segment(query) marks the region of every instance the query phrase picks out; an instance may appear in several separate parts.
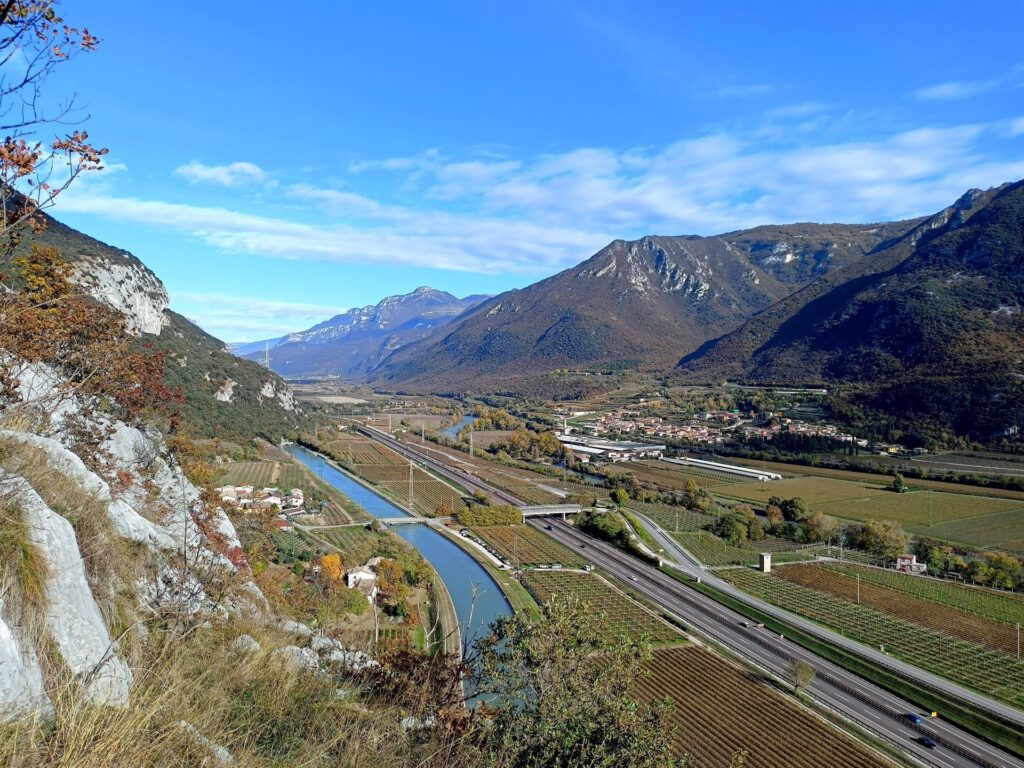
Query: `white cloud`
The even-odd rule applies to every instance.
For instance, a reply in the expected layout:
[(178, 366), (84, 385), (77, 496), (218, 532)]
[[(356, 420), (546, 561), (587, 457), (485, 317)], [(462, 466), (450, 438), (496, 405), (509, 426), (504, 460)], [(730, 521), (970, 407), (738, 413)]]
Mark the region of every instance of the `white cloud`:
[(217, 293), (176, 292), (171, 297), (172, 307), (226, 342), (247, 341), (276, 337), (306, 329), (347, 309), (326, 305), (263, 300), (249, 297)]
[(263, 183), (266, 179), (266, 174), (264, 170), (254, 163), (246, 162), (236, 162), (224, 165), (206, 165), (198, 161), (192, 161), (175, 169), (174, 174), (186, 179), (190, 184), (208, 183), (231, 188), (256, 183)]
[(914, 94), (919, 100), (955, 100), (968, 98), (993, 89), (999, 85), (1000, 80), (990, 80), (986, 81), (949, 81), (933, 85), (916, 90)]
[[(389, 216), (382, 217), (384, 225), (357, 226), (351, 223), (314, 225), (284, 219), (242, 213), (228, 209), (70, 192), (60, 200), (60, 210), (90, 214), (179, 230), (226, 252), (251, 253), (290, 259), (311, 259), (349, 263), (410, 266), (485, 273), (519, 272), (534, 273), (549, 271), (578, 259), (596, 244), (611, 238), (568, 227), (543, 226), (523, 221), (391, 208)], [(306, 186), (300, 188), (304, 197), (318, 197), (336, 204), (339, 192)]]
[(1018, 64), (1003, 74), (984, 80), (955, 80), (939, 83), (916, 90), (913, 95), (917, 98), (923, 100), (936, 100), (945, 101), (969, 98), (999, 88), (1019, 88), (1024, 87), (1024, 64)]
[(1024, 116), (1011, 120), (1009, 124), (1009, 134), (1012, 136), (1018, 136), (1024, 134)]
[[(288, 185), (273, 207), (258, 215), (226, 207), (209, 207), (140, 199), (82, 185), (63, 197), (58, 208), (174, 230), (224, 251), (282, 258), (540, 276), (577, 263), (614, 238), (648, 234), (712, 234), (761, 224), (797, 221), (864, 222), (915, 216), (939, 210), (972, 186), (986, 187), (1024, 176), (1024, 154), (995, 146), (1024, 121), (1005, 121), (913, 130), (854, 141), (794, 141), (787, 132), (721, 132), (660, 146), (616, 150), (593, 146), (529, 158), (479, 157), (446, 158), (433, 149), (413, 158), (358, 161), (368, 187), (385, 191), (376, 196), (306, 182)], [(794, 121), (813, 110), (793, 110)]]

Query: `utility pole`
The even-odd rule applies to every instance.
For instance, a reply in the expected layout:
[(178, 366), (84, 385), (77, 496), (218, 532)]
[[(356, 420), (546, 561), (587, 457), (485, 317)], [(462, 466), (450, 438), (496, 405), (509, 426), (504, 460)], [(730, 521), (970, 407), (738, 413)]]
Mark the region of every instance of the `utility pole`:
[(1021, 655), (1021, 627), (1019, 621), (1016, 624), (1016, 642), (1017, 658), (1019, 662)]
[(856, 599), (858, 606), (860, 603), (860, 583), (861, 579), (859, 573), (856, 576)]
[(932, 527), (933, 523), (933, 503), (932, 490), (930, 487), (928, 491), (929, 513), (929, 527)]
[(469, 449), (470, 447), (469, 454), (472, 458), (474, 454), (473, 441), (473, 426), (472, 421), (469, 425)]
[(421, 445), (425, 443), (425, 436), (424, 432), (425, 426), (423, 422), (421, 422)]
[(408, 505), (410, 514), (415, 514), (414, 509), (414, 464), (412, 459), (410, 459), (409, 464), (408, 496)]

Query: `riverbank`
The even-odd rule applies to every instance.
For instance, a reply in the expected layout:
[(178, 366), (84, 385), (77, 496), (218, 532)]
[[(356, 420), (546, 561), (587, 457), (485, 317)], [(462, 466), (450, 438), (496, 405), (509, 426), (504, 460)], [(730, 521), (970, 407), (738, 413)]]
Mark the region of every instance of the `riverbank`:
[(533, 618), (539, 617), (539, 606), (523, 585), (508, 571), (480, 558), (473, 545), (455, 532), (444, 528), (438, 530), (480, 564), (488, 573), (496, 583), (506, 599), (517, 614), (524, 614)]
[[(459, 546), (457, 542), (434, 526), (425, 524), (407, 524), (391, 528), (389, 532), (416, 548), (433, 569), (444, 586), (444, 594), (438, 589), (438, 618), (445, 621), (444, 633), (449, 637), (459, 646), (471, 646), (475, 639), (487, 633), (491, 624), (499, 618), (513, 613), (514, 607), (499, 582), (500, 575)], [(320, 453), (294, 444), (289, 451), (303, 465), (323, 468), (323, 480), (349, 496), (376, 519), (409, 517), (408, 513), (370, 484)]]
[[(462, 635), (456, 607), (443, 579), (434, 566), (430, 563), (433, 576), (433, 593), (438, 622), (438, 629), (444, 641), (444, 650), (449, 653), (457, 654), (461, 659)], [(325, 455), (311, 449), (301, 446), (306, 451), (349, 479), (393, 505), (398, 507), (370, 484), (354, 474), (349, 472)], [(386, 528), (389, 534), (409, 544), (404, 538), (398, 535), (392, 529)], [(292, 459), (302, 466), (310, 468), (293, 455)], [(371, 512), (360, 507), (373, 521), (375, 517)], [(316, 539), (324, 543), (322, 539), (313, 534)]]

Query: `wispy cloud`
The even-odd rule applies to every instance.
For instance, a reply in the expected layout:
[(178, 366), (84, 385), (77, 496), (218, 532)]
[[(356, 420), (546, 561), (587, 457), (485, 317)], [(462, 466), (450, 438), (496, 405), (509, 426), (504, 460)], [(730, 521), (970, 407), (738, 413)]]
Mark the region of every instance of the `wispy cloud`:
[(207, 183), (230, 188), (256, 183), (263, 183), (267, 177), (265, 171), (256, 164), (249, 162), (237, 162), (221, 165), (206, 165), (198, 161), (192, 161), (175, 169), (174, 174), (185, 179), (191, 184)]
[[(142, 199), (86, 186), (69, 191), (59, 208), (178, 231), (225, 252), (248, 253), (281, 258), (543, 276), (584, 259), (612, 239), (647, 234), (711, 234), (760, 224), (794, 221), (874, 221), (919, 215), (942, 208), (970, 186), (989, 186), (1024, 176), (1024, 152), (992, 147), (1023, 127), (1014, 121), (1005, 121), (917, 129), (853, 141), (813, 141), (814, 131), (793, 142), (792, 131), (714, 133), (661, 146), (617, 150), (593, 146), (531, 157), (488, 156), (447, 157), (434, 149), (412, 157), (359, 160), (344, 189), (312, 182), (290, 184), (259, 213)], [(789, 112), (795, 125), (822, 105), (807, 105)], [(375, 189), (374, 195), (352, 190)]]
[(1024, 65), (1017, 65), (1005, 73), (988, 79), (972, 80), (951, 80), (935, 84), (916, 90), (913, 95), (920, 100), (943, 101), (959, 100), (973, 97), (1000, 88), (1019, 88), (1024, 86)]
[(229, 342), (281, 336), (291, 332), (303, 330), (346, 310), (345, 308), (316, 304), (261, 300), (249, 297), (218, 293), (175, 292), (171, 297), (174, 308), (196, 322), (202, 327), (222, 339)]
[(999, 85), (1000, 80), (988, 80), (986, 81), (948, 81), (919, 89), (913, 93), (919, 100), (954, 100), (968, 98), (993, 89)]
[(710, 99), (743, 99), (770, 95), (778, 91), (778, 86), (768, 83), (753, 83), (751, 84), (739, 84), (725, 85), (703, 92), (700, 96)]

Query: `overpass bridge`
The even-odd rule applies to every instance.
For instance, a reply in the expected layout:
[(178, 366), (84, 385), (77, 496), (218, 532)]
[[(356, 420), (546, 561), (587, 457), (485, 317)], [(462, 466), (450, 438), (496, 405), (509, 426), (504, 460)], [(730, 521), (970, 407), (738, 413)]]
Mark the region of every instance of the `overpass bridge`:
[(580, 513), (583, 509), (582, 505), (574, 504), (567, 504), (563, 505), (544, 505), (520, 506), (524, 522), (529, 518), (535, 517), (554, 516), (559, 516), (564, 520), (567, 516)]

